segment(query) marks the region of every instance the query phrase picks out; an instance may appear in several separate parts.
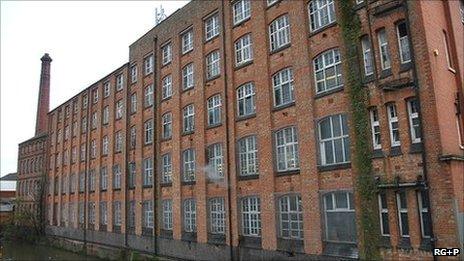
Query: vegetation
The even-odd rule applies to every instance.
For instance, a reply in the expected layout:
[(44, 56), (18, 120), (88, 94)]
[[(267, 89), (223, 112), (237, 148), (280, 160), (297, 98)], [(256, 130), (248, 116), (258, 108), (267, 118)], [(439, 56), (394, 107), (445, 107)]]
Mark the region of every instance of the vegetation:
[(356, 176), (355, 193), (357, 194), (360, 205), (357, 225), (360, 244), (360, 258), (364, 260), (376, 260), (380, 259), (380, 255), (378, 247), (379, 233), (378, 229), (379, 223), (377, 212), (377, 188), (372, 173), (371, 149), (369, 144), (370, 136), (368, 112), (368, 89), (363, 86), (358, 57), (358, 50), (359, 40), (361, 36), (361, 24), (358, 16), (355, 10), (353, 0), (338, 1), (340, 9), (340, 26), (342, 30), (342, 35), (344, 43), (345, 54), (344, 71), (346, 78), (345, 86), (348, 92), (351, 105), (352, 127), (352, 133), (354, 136), (353, 169)]

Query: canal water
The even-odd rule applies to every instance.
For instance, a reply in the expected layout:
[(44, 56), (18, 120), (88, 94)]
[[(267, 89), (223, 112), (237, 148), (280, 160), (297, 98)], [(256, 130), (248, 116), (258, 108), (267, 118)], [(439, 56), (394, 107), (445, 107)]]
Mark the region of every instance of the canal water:
[(42, 245), (36, 245), (20, 243), (5, 243), (1, 252), (0, 260), (10, 261), (17, 260), (23, 261), (24, 260), (52, 260), (75, 261), (79, 261), (83, 260), (94, 261), (101, 260), (94, 257), (83, 255), (68, 251), (59, 249), (53, 247)]

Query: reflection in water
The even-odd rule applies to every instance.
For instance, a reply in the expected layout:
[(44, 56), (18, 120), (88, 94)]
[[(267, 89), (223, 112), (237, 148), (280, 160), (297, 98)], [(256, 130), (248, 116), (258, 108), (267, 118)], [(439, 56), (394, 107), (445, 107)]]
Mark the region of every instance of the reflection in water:
[(101, 260), (94, 257), (79, 254), (47, 246), (41, 245), (36, 245), (14, 242), (16, 243), (5, 243), (3, 246), (1, 260), (60, 260), (73, 261), (90, 260), (94, 261)]

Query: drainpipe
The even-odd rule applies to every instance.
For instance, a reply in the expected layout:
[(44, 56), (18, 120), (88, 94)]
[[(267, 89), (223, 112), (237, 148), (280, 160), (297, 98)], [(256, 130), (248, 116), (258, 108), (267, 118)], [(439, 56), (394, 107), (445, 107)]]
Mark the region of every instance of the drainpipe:
[(231, 198), (232, 198), (231, 193), (230, 168), (230, 159), (229, 144), (230, 140), (229, 133), (229, 129), (228, 104), (227, 93), (228, 89), (227, 78), (228, 72), (227, 74), (226, 43), (225, 37), (226, 35), (225, 30), (226, 30), (225, 26), (224, 11), (225, 5), (223, 0), (220, 8), (222, 8), (221, 13), (222, 19), (221, 17), (222, 33), (222, 40), (224, 72), (224, 100), (225, 122), (226, 136), (227, 160), (226, 158), (227, 166), (227, 179), (228, 215), (228, 223), (229, 245), (229, 250), (230, 260), (234, 260), (234, 254), (232, 242), (233, 242), (232, 237), (232, 221), (231, 217), (232, 213)]
[[(406, 24), (408, 28), (408, 39), (411, 46), (411, 56), (413, 72), (414, 85), (413, 86), (419, 109), (418, 114), (420, 123), (419, 127), (421, 135), (423, 148), (421, 153), (423, 165), (423, 175), (424, 187), (422, 191), (426, 193), (426, 203), (429, 207), (428, 208), (427, 215), (430, 221), (429, 224), (431, 243), (431, 249), (435, 248), (435, 243), (436, 239), (434, 235), (432, 216), (432, 210), (430, 202), (430, 194), (427, 177), (427, 171), (428, 173), (427, 164), (427, 158), (425, 146), (425, 138), (423, 134), (423, 125), (422, 108), (421, 104), (418, 78), (418, 74), (416, 65), (415, 54), (414, 46), (412, 40), (411, 29), (409, 17), (411, 16), (409, 5), (409, 1), (403, 0), (403, 4), (406, 10)], [(436, 256), (433, 256), (434, 260), (437, 260)]]
[[(91, 99), (92, 101), (91, 92), (87, 89), (86, 96), (87, 101), (86, 114), (86, 123), (85, 146), (85, 156), (84, 181), (84, 226), (83, 230), (84, 234), (84, 253), (87, 254), (87, 236), (86, 229), (88, 221), (87, 212), (88, 202), (88, 198), (87, 197), (89, 192), (88, 187), (88, 182), (87, 178), (88, 170), (90, 162), (90, 155), (88, 147), (89, 131), (90, 133), (89, 126), (90, 113)], [(82, 131), (82, 119), (81, 121), (81, 125), (80, 126)], [(80, 157), (79, 160), (81, 160)]]
[[(126, 112), (125, 113), (125, 128), (126, 132), (125, 139), (125, 169), (126, 173), (125, 178), (125, 187), (124, 192), (125, 196), (124, 203), (125, 222), (124, 241), (125, 255), (127, 255), (129, 247), (128, 246), (128, 216), (128, 212), (129, 194), (129, 181), (130, 171), (128, 167), (127, 162), (129, 151), (127, 148), (130, 143), (130, 129), (128, 117), (127, 115), (130, 115), (129, 110), (130, 106), (129, 104), (130, 98), (129, 91), (130, 87), (128, 83), (129, 76), (130, 70), (130, 62), (128, 62), (126, 68), (127, 81), (123, 81), (128, 85), (125, 89), (126, 96), (125, 107)], [(116, 95), (116, 85), (115, 87), (114, 96)], [(114, 197), (112, 202), (114, 204)], [(122, 226), (121, 228), (121, 234), (122, 232)], [(125, 74), (120, 74), (123, 76)], [(110, 166), (112, 171), (112, 166)], [(113, 226), (114, 228), (114, 223)]]
[[(157, 216), (158, 212), (158, 208), (157, 199), (159, 200), (157, 187), (159, 183), (157, 167), (158, 166), (157, 161), (158, 154), (157, 153), (157, 140), (155, 139), (156, 135), (153, 135), (153, 144), (152, 142), (153, 150), (153, 170), (154, 168), (153, 177), (153, 215), (154, 221), (153, 236), (154, 252), (156, 256), (158, 254), (157, 235), (156, 231), (158, 228), (158, 220)], [(156, 78), (157, 75), (155, 71), (158, 66), (156, 66), (157, 62), (157, 38), (156, 35), (153, 39), (153, 53), (152, 51), (153, 59), (153, 68), (152, 72), (153, 78), (153, 96), (156, 96), (155, 83), (157, 83)], [(157, 103), (153, 102), (153, 124), (156, 124), (157, 120), (156, 115), (156, 107)]]

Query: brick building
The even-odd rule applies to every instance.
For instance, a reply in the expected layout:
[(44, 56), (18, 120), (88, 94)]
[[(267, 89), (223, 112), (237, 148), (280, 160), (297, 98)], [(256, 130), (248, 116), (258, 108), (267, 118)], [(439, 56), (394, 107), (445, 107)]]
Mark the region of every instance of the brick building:
[[(47, 176), (49, 187), (46, 197), (48, 233), (60, 238), (83, 242), (85, 246), (102, 247), (106, 249), (128, 249), (186, 259), (281, 259), (358, 257), (361, 246), (372, 242), (361, 242), (359, 223), (360, 212), (355, 171), (351, 159), (355, 141), (346, 74), (351, 68), (344, 67), (346, 50), (342, 34), (340, 2), (328, 0), (296, 1), (269, 0), (265, 1), (238, 0), (234, 1), (193, 1), (167, 18), (131, 45), (128, 62), (48, 113)], [(372, 178), (377, 180), (377, 225), (380, 253), (387, 258), (432, 258), (431, 247), (463, 247), (463, 175), (464, 169), (463, 114), (463, 34), (464, 8), (461, 1), (354, 0), (352, 7), (361, 22), (361, 34), (356, 47), (359, 54), (359, 76), (369, 93), (369, 106), (365, 113), (370, 120), (371, 154), (373, 169)]]

